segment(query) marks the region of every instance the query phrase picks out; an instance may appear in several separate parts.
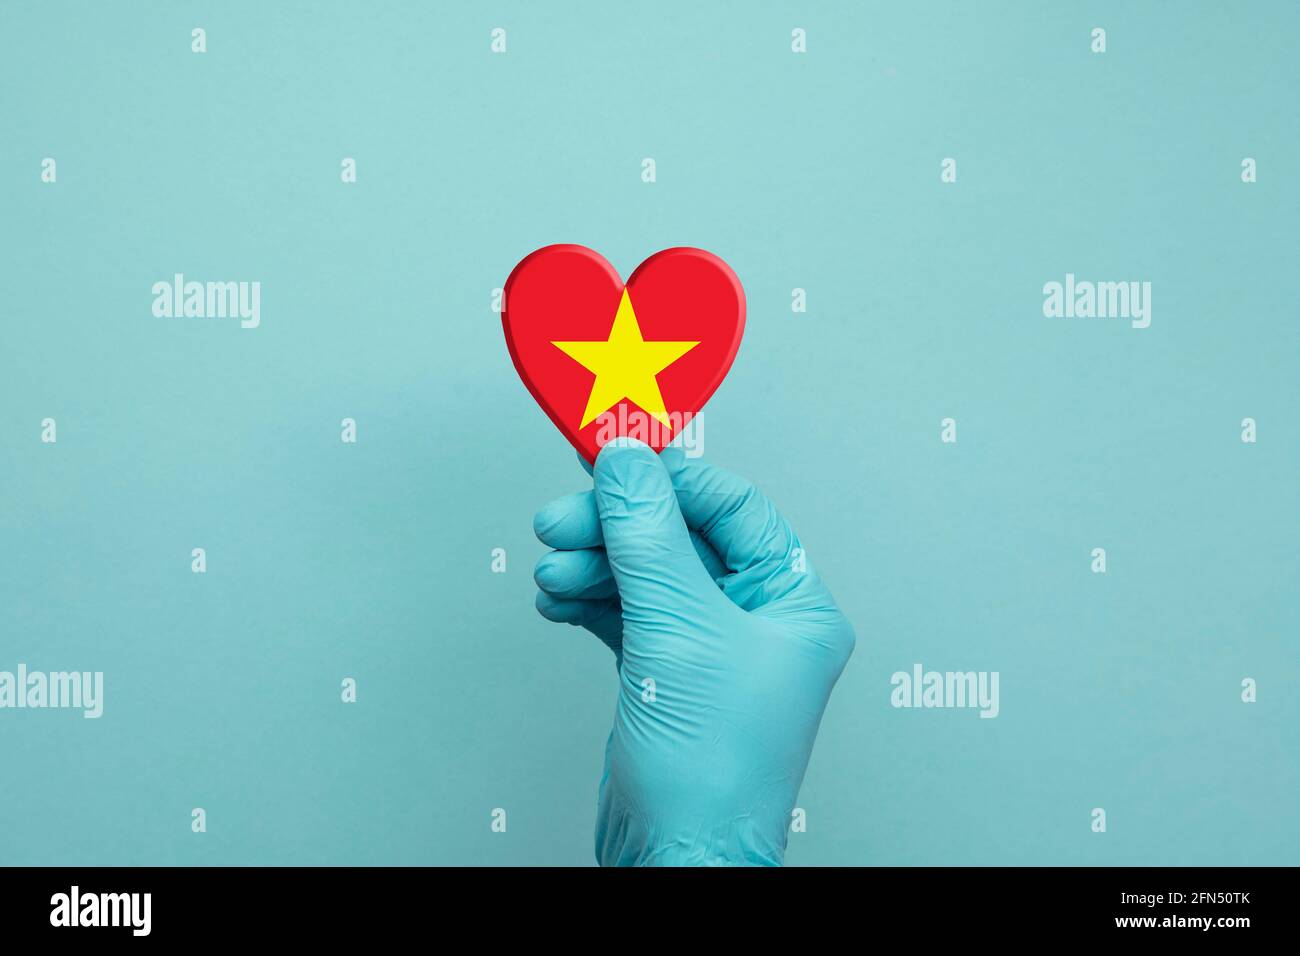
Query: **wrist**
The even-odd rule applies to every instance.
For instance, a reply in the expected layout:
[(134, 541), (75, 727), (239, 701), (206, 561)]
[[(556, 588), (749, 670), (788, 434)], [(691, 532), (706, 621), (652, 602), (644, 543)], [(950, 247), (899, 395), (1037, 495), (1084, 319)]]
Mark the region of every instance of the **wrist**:
[(695, 823), (676, 827), (661, 820), (649, 825), (628, 815), (620, 818), (615, 826), (598, 825), (596, 837), (596, 856), (600, 866), (693, 867), (716, 866), (727, 867), (782, 866), (786, 845), (786, 834), (783, 829), (778, 837), (757, 831), (748, 817), (714, 825)]

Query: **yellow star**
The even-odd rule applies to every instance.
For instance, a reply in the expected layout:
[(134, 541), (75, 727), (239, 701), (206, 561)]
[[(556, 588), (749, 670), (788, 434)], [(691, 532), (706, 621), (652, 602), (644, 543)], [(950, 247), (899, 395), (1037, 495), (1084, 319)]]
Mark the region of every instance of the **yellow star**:
[(601, 414), (626, 397), (666, 426), (671, 424), (655, 376), (700, 343), (683, 341), (644, 341), (628, 293), (625, 287), (607, 341), (556, 341), (551, 343), (596, 375), (580, 427), (584, 428)]

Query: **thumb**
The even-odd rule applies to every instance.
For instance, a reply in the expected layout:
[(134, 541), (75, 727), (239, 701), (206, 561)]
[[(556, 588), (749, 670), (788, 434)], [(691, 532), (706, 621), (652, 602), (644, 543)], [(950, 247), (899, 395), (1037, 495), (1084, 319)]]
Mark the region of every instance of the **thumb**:
[(700, 603), (720, 596), (716, 585), (704, 567), (691, 540), (670, 477), (658, 454), (645, 444), (621, 437), (606, 444), (598, 455), (593, 472), (597, 510), (607, 554), (626, 618), (643, 618), (668, 610), (679, 612), (684, 605)]

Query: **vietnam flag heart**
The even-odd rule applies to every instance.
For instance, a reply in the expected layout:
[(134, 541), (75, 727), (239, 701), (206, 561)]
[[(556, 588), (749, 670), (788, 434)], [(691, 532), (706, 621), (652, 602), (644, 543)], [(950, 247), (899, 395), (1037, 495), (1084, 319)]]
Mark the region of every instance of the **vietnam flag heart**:
[(739, 279), (721, 259), (704, 250), (681, 247), (660, 251), (640, 264), (625, 284), (604, 257), (581, 245), (563, 244), (536, 249), (515, 267), (504, 286), (503, 326), (511, 358), (526, 387), (552, 421), (588, 462), (593, 462), (601, 446), (614, 437), (635, 437), (660, 452), (701, 410), (730, 370), (743, 334), (746, 301)]

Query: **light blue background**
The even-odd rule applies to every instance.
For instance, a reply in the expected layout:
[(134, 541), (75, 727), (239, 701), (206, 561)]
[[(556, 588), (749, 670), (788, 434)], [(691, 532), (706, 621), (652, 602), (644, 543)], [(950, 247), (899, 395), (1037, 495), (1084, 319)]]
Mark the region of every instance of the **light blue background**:
[[(616, 689), (611, 654), (585, 632), (544, 622), (532, 610), (533, 511), (590, 480), (514, 375), (489, 297), (521, 256), (552, 241), (592, 245), (625, 274), (660, 247), (696, 244), (725, 257), (746, 286), (750, 321), (736, 366), (706, 412), (706, 458), (754, 478), (786, 512), (858, 632), (858, 649), (831, 700), (801, 796), (809, 831), (791, 836), (790, 864), (1298, 864), (1298, 437), (1296, 11), (1294, 3), (884, 4), (774, 3), (157, 3), (5, 4), (0, 23), (0, 669), (104, 670), (106, 713), (96, 722), (69, 711), (0, 711), (0, 862), (82, 864), (590, 864), (596, 787)], [(1001, 716), (891, 709), (889, 675), (912, 666), (1001, 671)], [(1043, 318), (1041, 286), (1066, 275), (1153, 282), (1153, 325)], [(263, 282), (262, 327), (151, 316), (151, 284), (172, 277)], [(507, 27), (509, 53), (489, 54), (489, 30)], [(338, 702), (342, 677), (359, 680), (359, 703)], [(1108, 574), (1089, 573), (1091, 548), (1108, 549)], [(1241, 157), (1258, 159), (1259, 183), (1240, 183)], [(1091, 27), (1108, 29), (1108, 53), (1089, 52)], [(508, 573), (489, 573), (491, 548), (508, 549)], [(359, 421), (357, 445), (339, 442), (341, 418)], [(808, 30), (808, 54), (790, 53), (791, 28)], [(192, 547), (207, 548), (208, 574), (190, 573)], [(808, 289), (808, 313), (790, 313), (791, 288)], [(958, 183), (940, 184), (939, 162), (958, 159)], [(358, 183), (339, 182), (343, 156), (357, 158)], [(946, 416), (958, 419), (958, 445), (938, 441)], [(1244, 416), (1259, 421), (1258, 444), (1239, 441)], [(190, 832), (190, 808), (207, 809), (208, 833)], [(208, 30), (208, 53), (190, 53), (192, 27)], [(1258, 704), (1239, 701), (1245, 676), (1259, 680)], [(491, 808), (507, 808), (508, 833), (490, 832)], [(39, 442), (45, 416), (58, 419), (58, 444)], [(39, 181), (44, 156), (58, 159), (58, 183)], [(645, 156), (658, 160), (658, 183), (639, 180)], [(1108, 833), (1089, 830), (1096, 806), (1108, 810)]]

